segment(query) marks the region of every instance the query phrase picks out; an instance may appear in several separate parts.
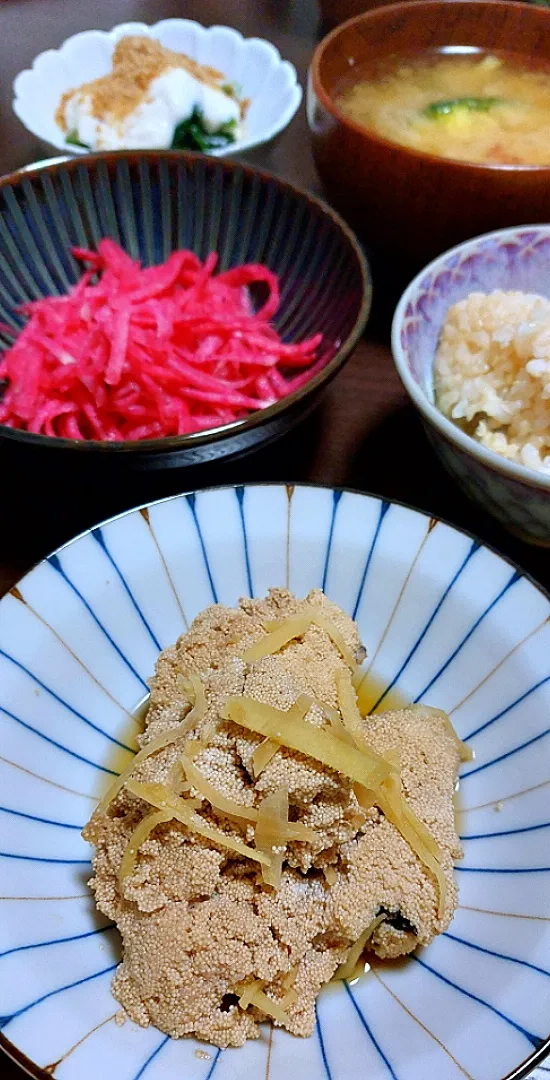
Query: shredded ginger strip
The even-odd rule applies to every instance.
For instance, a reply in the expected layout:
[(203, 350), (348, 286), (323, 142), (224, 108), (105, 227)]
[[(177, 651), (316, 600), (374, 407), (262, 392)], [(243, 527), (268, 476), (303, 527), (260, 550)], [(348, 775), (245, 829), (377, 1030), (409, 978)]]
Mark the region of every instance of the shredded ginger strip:
[[(362, 808), (366, 810), (377, 804), (386, 817), (399, 831), (425, 867), (435, 876), (438, 888), (438, 913), (440, 918), (445, 908), (446, 898), (446, 882), (441, 865), (441, 848), (424, 823), (415, 814), (402, 794), (399, 773), (400, 765), (398, 751), (390, 749), (383, 756), (394, 771), (393, 776), (387, 778), (376, 792), (356, 786), (355, 793)], [(361, 718), (352, 681), (348, 673), (342, 670), (337, 672), (335, 678), (338, 699), (344, 727), (359, 749), (369, 749), (364, 737)]]
[(159, 824), (169, 822), (172, 818), (171, 813), (160, 810), (149, 814), (144, 817), (134, 830), (126, 847), (120, 867), (118, 876), (119, 886), (121, 886), (126, 877), (130, 875), (134, 870), (137, 859), (138, 852), (140, 847)]
[(191, 759), (184, 752), (179, 759), (189, 782), (215, 809), (229, 816), (243, 819), (253, 822), (257, 821), (258, 813), (254, 808), (239, 803), (227, 797), (205, 778), (198, 767), (194, 765)]
[(194, 704), (190, 711), (179, 725), (152, 738), (135, 756), (128, 767), (116, 778), (99, 803), (97, 809), (101, 813), (105, 813), (110, 804), (126, 784), (133, 773), (148, 757), (178, 740), (190, 730), (202, 717), (206, 711), (206, 702), (203, 685), (198, 676), (191, 676), (189, 681), (194, 695)]
[[(361, 715), (358, 707), (357, 698), (350, 673), (343, 669), (336, 671), (335, 679), (338, 701), (342, 722), (342, 726), (349, 737), (358, 749), (364, 751), (370, 756), (377, 757), (365, 738)], [(384, 760), (393, 767), (396, 766), (389, 755), (383, 755)]]
[(266, 995), (262, 988), (266, 984), (259, 979), (247, 984), (236, 986), (234, 993), (239, 997), (239, 1004), (242, 1009), (246, 1009), (250, 1004), (271, 1017), (282, 1025), (287, 1026), (289, 1022), (289, 1018), (282, 1007)]
[(281, 786), (281, 788), (265, 797), (260, 804), (255, 832), (255, 846), (270, 859), (270, 866), (262, 868), (262, 876), (265, 883), (276, 889), (280, 888), (283, 862), (284, 851), (275, 848), (284, 849), (286, 842), (286, 829), (288, 822), (288, 812), (289, 806), (287, 786)]
[(357, 969), (361, 957), (367, 943), (370, 939), (378, 926), (385, 918), (385, 914), (379, 914), (367, 927), (357, 940), (351, 947), (346, 959), (337, 969), (333, 977), (333, 981), (338, 980), (348, 980), (355, 977), (360, 973)]
[(216, 844), (235, 852), (240, 855), (265, 865), (271, 864), (269, 858), (241, 841), (208, 824), (195, 813), (195, 803), (189, 804), (189, 800), (184, 800), (164, 785), (159, 783), (140, 783), (129, 779), (127, 787), (130, 792), (156, 808), (164, 811), (196, 833)]
[[(258, 823), (260, 818), (262, 807), (258, 809), (238, 803), (222, 794), (219, 790), (206, 779), (201, 772), (185, 754), (179, 758), (190, 784), (194, 788), (208, 801), (213, 808), (230, 817), (241, 818), (251, 822)], [(316, 838), (315, 831), (302, 824), (288, 821), (288, 810), (275, 844), (284, 844), (289, 840), (308, 842), (314, 842)]]
[[(280, 743), (270, 739), (265, 739), (254, 751), (252, 757), (252, 765), (255, 778), (258, 778), (262, 771), (264, 770), (280, 747)], [(294, 703), (288, 711), (288, 715), (295, 716), (302, 720), (307, 715), (312, 703), (310, 699), (303, 696)]]
[[(356, 782), (366, 787), (377, 786), (391, 771), (390, 765), (377, 755), (363, 751), (344, 743), (331, 732), (316, 727), (305, 720), (247, 697), (233, 697), (228, 699), (222, 711), (222, 716), (256, 733), (275, 740), (289, 748), (298, 751)], [(298, 701), (310, 700), (301, 696)]]
[(276, 653), (291, 641), (304, 635), (312, 624), (325, 631), (341, 654), (344, 660), (351, 670), (355, 672), (356, 664), (355, 658), (337, 627), (319, 610), (310, 606), (302, 609), (300, 613), (286, 620), (269, 622), (265, 623), (266, 635), (248, 649), (243, 655), (244, 663), (251, 663), (264, 657)]

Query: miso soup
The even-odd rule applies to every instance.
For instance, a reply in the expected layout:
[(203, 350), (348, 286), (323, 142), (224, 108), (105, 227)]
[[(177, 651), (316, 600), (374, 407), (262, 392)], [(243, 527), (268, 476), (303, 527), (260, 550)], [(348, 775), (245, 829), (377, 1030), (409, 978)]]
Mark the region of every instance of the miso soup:
[(354, 83), (343, 87), (336, 100), (340, 109), (359, 125), (392, 141), (422, 152), (473, 162), (499, 164), (550, 165), (550, 65), (532, 64), (529, 59), (511, 53), (492, 55), (473, 49), (427, 51), (416, 57), (393, 56), (369, 72), (364, 69)]

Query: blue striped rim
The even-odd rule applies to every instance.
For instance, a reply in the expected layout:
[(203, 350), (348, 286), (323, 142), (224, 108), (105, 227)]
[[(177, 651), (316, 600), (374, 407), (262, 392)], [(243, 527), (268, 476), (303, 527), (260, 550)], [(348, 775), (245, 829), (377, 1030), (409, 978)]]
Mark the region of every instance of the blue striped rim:
[(149, 1066), (157, 1056), (169, 1040), (170, 1036), (166, 1035), (161, 1038), (159, 1043), (143, 1064), (135, 1076), (134, 1080), (139, 1080), (145, 1073)]
[(327, 1080), (332, 1080), (331, 1070), (328, 1061), (319, 1015), (319, 1008), (317, 1003), (316, 1012), (316, 1029), (322, 1062)]
[(333, 538), (338, 506), (342, 495), (342, 491), (332, 491), (333, 502), (329, 532), (327, 543), (326, 554), (323, 572), (321, 588), (325, 592)]
[(214, 1057), (206, 1077), (205, 1080), (210, 1080), (218, 1064), (222, 1051), (219, 1047)]
[(111, 553), (108, 547), (102, 531), (102, 525), (91, 530), (91, 535), (102, 548), (118, 577), (139, 618), (150, 637), (156, 649), (160, 652), (162, 647), (152, 630), (135, 598), (123, 574)]
[(501, 874), (527, 874), (550, 873), (550, 867), (528, 867), (524, 868), (502, 867), (479, 867), (465, 866), (461, 864), (456, 864), (454, 868), (457, 872), (468, 873)]
[(386, 687), (370, 710), (375, 711), (387, 695), (394, 687), (412, 659), (425, 637), (454, 586), (475, 553), (482, 548), (479, 541), (472, 541), (470, 549), (444, 591), (414, 645), (409, 652), (396, 674)]
[(44, 1001), (99, 978), (114, 971), (118, 965), (113, 964), (90, 975), (72, 982), (42, 995), (27, 1005), (9, 1015), (0, 1017), (0, 1030), (5, 1028), (10, 1022), (26, 1013)]
[(58, 554), (53, 554), (48, 557), (47, 561), (60, 575), (73, 591), (90, 615), (100, 630), (104, 635), (117, 654), (140, 683), (143, 688), (148, 692), (148, 686), (146, 682), (140, 675), (108, 631), (83, 595), (62, 567)]
[(245, 490), (243, 486), (239, 486), (235, 490), (239, 511), (242, 530), (243, 545), (245, 560), (248, 589), (250, 598), (255, 596), (253, 587), (248, 544), (248, 540), (244, 510)]
[(364, 1029), (369, 1037), (379, 1056), (383, 1062), (392, 1080), (399, 1080), (388, 1058), (382, 1049), (375, 1037), (346, 980), (344, 984), (345, 989), (358, 1015)]
[(83, 827), (82, 825), (73, 824), (51, 819), (41, 817), (11, 808), (0, 806), (0, 813), (4, 813), (22, 818), (28, 820), (47, 825), (74, 830), (81, 832)]
[(445, 930), (442, 935), (448, 939), (479, 952), (526, 968), (542, 975), (550, 978), (550, 972), (542, 968), (527, 961), (505, 954), (500, 953), (459, 937)]
[(90, 859), (72, 859), (51, 857), (35, 856), (0, 851), (0, 858), (24, 861), (36, 863), (49, 864), (78, 865), (84, 865), (89, 866), (91, 872), (92, 866)]
[(466, 779), (495, 765), (511, 757), (543, 739), (550, 734), (550, 728), (549, 728), (514, 748), (504, 753), (461, 774), (461, 781)]
[(104, 933), (116, 930), (115, 924), (109, 923), (109, 924), (81, 934), (17, 946), (0, 952), (0, 960), (14, 954), (22, 952), (70, 943), (76, 941), (80, 941)]
[(538, 831), (548, 828), (550, 828), (550, 822), (544, 823), (487, 833), (471, 834), (461, 835), (460, 840), (464, 842), (510, 836)]
[(202, 532), (196, 510), (196, 497), (195, 493), (188, 493), (185, 497), (191, 512), (199, 541), (210, 586), (212, 596), (214, 603), (218, 603), (218, 595), (215, 587)]
[(485, 1000), (462, 987), (429, 965), (416, 954), (411, 954), (411, 958), (422, 967), (448, 986), (481, 1005), (489, 1010), (510, 1026), (522, 1034), (531, 1045), (537, 1049), (544, 1040), (540, 1037), (529, 1032), (497, 1008)]
[(464, 741), (468, 742), (484, 731), (520, 704), (543, 685), (547, 684), (550, 679), (550, 675), (540, 680), (497, 714), (466, 736), (464, 736)]
[(21, 726), (51, 745), (72, 757), (98, 770), (115, 777), (119, 775), (116, 771), (91, 760), (81, 755), (46, 735), (38, 729), (24, 721), (0, 704), (0, 713), (2, 713)]
[(375, 550), (384, 518), (389, 509), (391, 504), (386, 501), (381, 501), (378, 519), (367, 556), (352, 615), (353, 619), (356, 619), (357, 614), (363, 593), (373, 555)]
[(485, 609), (482, 613), (475, 621), (470, 629), (449, 657), (414, 700), (417, 704), (447, 669), (490, 612), (493, 611), (500, 601), (514, 584), (521, 580), (521, 575), (519, 571), (514, 571), (509, 580), (490, 604)]
[(123, 743), (95, 724), (67, 702), (18, 660), (0, 648), (0, 655), (10, 662), (20, 670), (38, 686), (82, 722), (115, 745), (133, 755), (135, 754), (135, 750)]

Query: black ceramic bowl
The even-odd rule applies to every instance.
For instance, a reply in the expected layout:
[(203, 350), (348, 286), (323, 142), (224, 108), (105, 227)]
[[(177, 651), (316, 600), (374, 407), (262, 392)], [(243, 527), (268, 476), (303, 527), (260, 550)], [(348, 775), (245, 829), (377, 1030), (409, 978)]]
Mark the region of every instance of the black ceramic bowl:
[[(70, 254), (71, 245), (94, 247), (102, 237), (110, 236), (146, 265), (162, 262), (177, 248), (190, 248), (201, 258), (216, 249), (221, 270), (247, 262), (265, 262), (280, 278), (282, 303), (272, 322), (285, 341), (293, 342), (321, 330), (326, 364), (306, 385), (275, 404), (218, 429), (181, 436), (135, 442), (82, 442), (27, 433), (0, 425), (0, 439), (24, 445), (30, 462), (36, 449), (43, 464), (47, 452), (52, 464), (127, 466), (143, 469), (200, 464), (249, 449), (282, 433), (313, 407), (319, 393), (346, 361), (363, 330), (369, 313), (371, 291), (367, 265), (353, 233), (326, 204), (280, 179), (240, 164), (199, 155), (157, 151), (137, 153), (109, 153), (46, 163), (0, 179), (0, 320), (17, 328), (23, 324), (16, 307), (24, 301), (66, 291), (82, 271)], [(0, 349), (7, 348), (14, 337), (0, 328)]]

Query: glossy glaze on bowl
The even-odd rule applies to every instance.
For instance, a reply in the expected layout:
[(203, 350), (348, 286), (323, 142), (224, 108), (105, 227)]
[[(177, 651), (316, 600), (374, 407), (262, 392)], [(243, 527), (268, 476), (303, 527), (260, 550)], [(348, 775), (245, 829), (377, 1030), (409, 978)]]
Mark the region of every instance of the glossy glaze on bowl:
[(359, 233), (367, 238), (378, 259), (400, 279), (414, 274), (427, 261), (454, 244), (485, 231), (511, 225), (550, 221), (550, 166), (511, 166), (471, 164), (428, 155), (396, 144), (358, 126), (338, 109), (333, 100), (341, 85), (361, 63), (401, 52), (411, 53), (451, 45), (468, 45), (490, 50), (512, 49), (519, 54), (550, 62), (550, 10), (535, 5), (494, 0), (419, 0), (375, 8), (338, 27), (319, 45), (313, 57), (308, 84), (308, 115), (316, 164), (329, 197)]
[(400, 377), (424, 419), (429, 437), (449, 471), (470, 497), (491, 513), (507, 528), (527, 541), (550, 546), (550, 477), (511, 462), (484, 447), (441, 414), (434, 404), (433, 381), (433, 362), (440, 331), (449, 307), (473, 291), (490, 292), (495, 289), (514, 289), (541, 294), (550, 298), (550, 225), (529, 228), (504, 230), (477, 238), (452, 250), (433, 262), (408, 286), (396, 310), (392, 332), (392, 350)]
[(140, 35), (158, 39), (164, 47), (183, 53), (203, 64), (216, 68), (241, 88), (242, 97), (250, 100), (246, 127), (241, 138), (229, 147), (212, 152), (216, 157), (244, 151), (272, 139), (290, 122), (301, 102), (302, 94), (294, 66), (282, 58), (273, 44), (257, 38), (245, 38), (235, 29), (222, 26), (205, 27), (192, 20), (172, 18), (163, 20), (151, 26), (138, 22), (123, 23), (110, 31), (90, 30), (73, 35), (56, 50), (50, 49), (35, 58), (31, 68), (20, 73), (15, 80), (13, 108), (22, 123), (36, 136), (65, 154), (82, 154), (86, 151), (67, 143), (55, 120), (55, 113), (63, 92), (111, 72), (112, 51), (119, 40), (127, 35)]
[[(548, 794), (550, 782), (550, 601), (522, 572), (468, 536), (422, 514), (374, 497), (324, 489), (273, 485), (190, 493), (125, 514), (86, 533), (35, 568), (0, 603), (0, 1025), (0, 1046), (24, 1056), (33, 1076), (72, 1080), (288, 1080), (498, 1080), (523, 1077), (549, 1047), (550, 909), (548, 842)], [(304, 1040), (265, 1026), (261, 1040), (221, 1052), (186, 1039), (172, 1041), (153, 1027), (117, 1026), (110, 984), (119, 955), (118, 935), (96, 913), (88, 889), (90, 849), (78, 833), (112, 774), (130, 761), (137, 725), (129, 714), (142, 699), (159, 650), (174, 641), (201, 609), (215, 601), (233, 606), (242, 595), (262, 596), (273, 585), (288, 586), (300, 596), (319, 586), (356, 619), (369, 656), (371, 704), (389, 705), (396, 687), (408, 699), (447, 708), (459, 734), (468, 739), (477, 757), (462, 767), (460, 828), (466, 854), (457, 871), (461, 904), (447, 933), (403, 964), (377, 965), (375, 973), (352, 985), (331, 987), (319, 997), (316, 1033)]]
[[(133, 467), (146, 468), (199, 464), (248, 449), (281, 433), (312, 407), (321, 388), (339, 371), (362, 333), (370, 310), (370, 279), (364, 256), (352, 233), (326, 204), (280, 179), (249, 167), (200, 155), (153, 151), (139, 154), (114, 153), (70, 160), (59, 160), (0, 180), (0, 321), (12, 327), (14, 336), (23, 323), (16, 306), (24, 301), (66, 291), (81, 275), (81, 265), (69, 254), (72, 244), (94, 248), (102, 237), (110, 236), (146, 265), (162, 262), (177, 248), (190, 248), (202, 259), (216, 249), (221, 270), (247, 262), (264, 262), (281, 278), (281, 305), (272, 322), (285, 341), (300, 340), (320, 330), (324, 336), (320, 354), (326, 357), (326, 367), (300, 389), (274, 405), (214, 431), (134, 443), (79, 442), (29, 434), (0, 425), (0, 437), (54, 453), (90, 455)], [(0, 327), (0, 349), (8, 346), (13, 337)]]

